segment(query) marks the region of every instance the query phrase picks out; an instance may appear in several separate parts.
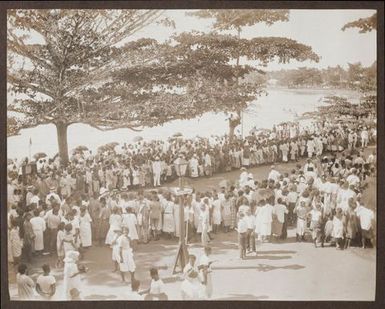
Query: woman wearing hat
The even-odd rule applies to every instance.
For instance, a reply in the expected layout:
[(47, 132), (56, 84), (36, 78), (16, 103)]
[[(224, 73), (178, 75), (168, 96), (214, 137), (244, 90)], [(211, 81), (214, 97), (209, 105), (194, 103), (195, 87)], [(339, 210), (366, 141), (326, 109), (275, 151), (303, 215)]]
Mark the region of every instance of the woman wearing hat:
[(199, 163), (198, 158), (196, 154), (195, 153), (191, 159), (190, 158), (189, 164), (191, 176), (193, 178), (195, 178), (199, 176)]
[(117, 207), (113, 207), (115, 208), (112, 208), (112, 213), (109, 218), (109, 229), (107, 233), (105, 242), (107, 245), (111, 245), (115, 235), (115, 230), (117, 230), (121, 229), (122, 223), (122, 216), (120, 215)]

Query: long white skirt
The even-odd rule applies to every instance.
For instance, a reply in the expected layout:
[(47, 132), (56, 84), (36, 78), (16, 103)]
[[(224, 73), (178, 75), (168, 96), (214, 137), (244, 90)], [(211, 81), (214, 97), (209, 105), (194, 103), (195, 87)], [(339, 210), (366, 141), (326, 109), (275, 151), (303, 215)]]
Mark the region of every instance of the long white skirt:
[(305, 232), (306, 222), (304, 219), (298, 218), (297, 219), (297, 224), (296, 233), (301, 236), (304, 235)]
[(82, 224), (80, 227), (80, 237), (81, 243), (83, 247), (88, 247), (92, 246), (92, 235), (91, 224), (87, 223), (89, 224)]
[(221, 214), (220, 210), (214, 210), (213, 213), (213, 224), (218, 225), (220, 225), (222, 220), (221, 215)]
[(271, 234), (271, 222), (267, 223), (261, 223), (260, 228), (260, 235), (263, 236), (270, 236)]
[(115, 232), (114, 231), (119, 229), (122, 227), (115, 225), (111, 225), (107, 233), (105, 241), (105, 244), (110, 245), (111, 245), (113, 240), (115, 236)]
[(44, 249), (43, 232), (42, 230), (33, 230), (34, 233), (36, 237), (35, 236), (34, 243), (34, 248), (36, 251), (40, 251)]
[(133, 256), (132, 249), (133, 248), (128, 248), (130, 249), (123, 249), (122, 253), (123, 261), (120, 261), (120, 256), (119, 259), (119, 263), (120, 271), (123, 272), (134, 272), (136, 268), (136, 267)]
[(175, 225), (174, 218), (173, 214), (171, 214), (165, 213), (164, 216), (163, 228), (163, 232), (170, 233), (174, 233), (175, 231)]

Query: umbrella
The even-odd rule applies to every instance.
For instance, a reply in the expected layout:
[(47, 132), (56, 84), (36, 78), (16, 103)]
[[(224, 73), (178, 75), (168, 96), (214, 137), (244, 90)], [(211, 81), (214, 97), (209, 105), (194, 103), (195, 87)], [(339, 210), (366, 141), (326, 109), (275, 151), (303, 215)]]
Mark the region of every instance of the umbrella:
[(47, 157), (47, 155), (45, 153), (41, 152), (37, 153), (33, 156), (33, 157), (36, 161), (40, 159), (41, 158)]
[(107, 143), (106, 146), (112, 148), (113, 148), (118, 145), (120, 144), (117, 142), (109, 142), (111, 143)]
[(120, 144), (116, 142), (110, 142), (112, 143), (108, 143), (98, 148), (102, 148), (103, 150), (101, 151), (110, 150), (114, 150), (114, 148), (118, 145)]
[(106, 148), (104, 144), (103, 146), (99, 146), (97, 149), (98, 152), (101, 153), (105, 152), (106, 150)]
[(178, 133), (173, 134), (173, 137), (180, 137), (184, 135), (180, 132), (176, 132)]
[(80, 152), (84, 151), (87, 151), (88, 149), (89, 148), (83, 145), (79, 146), (78, 146), (73, 150), (78, 151), (82, 151)]
[(133, 142), (135, 142), (135, 143), (143, 140), (143, 137), (139, 136), (137, 136), (133, 138)]

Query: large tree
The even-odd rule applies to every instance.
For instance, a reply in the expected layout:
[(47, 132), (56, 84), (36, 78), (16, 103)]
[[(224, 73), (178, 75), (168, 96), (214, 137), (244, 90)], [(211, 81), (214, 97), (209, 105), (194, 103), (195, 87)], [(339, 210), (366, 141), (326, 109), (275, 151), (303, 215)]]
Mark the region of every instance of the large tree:
[[(258, 61), (256, 65), (259, 71), (270, 62), (278, 58), (280, 62), (285, 63), (293, 59), (299, 61), (312, 60), (318, 62), (319, 58), (312, 50), (311, 47), (301, 44), (293, 40), (283, 37), (255, 37), (252, 39), (245, 39), (241, 38), (242, 30), (246, 27), (258, 24), (263, 23), (269, 26), (277, 22), (285, 22), (289, 20), (289, 10), (246, 9), (242, 10), (236, 9), (220, 10), (201, 10), (189, 14), (203, 18), (207, 18), (214, 19), (213, 28), (219, 31), (235, 31), (234, 36), (234, 40), (241, 42), (242, 47), (250, 51), (250, 55), (242, 53), (242, 48), (234, 56), (231, 60), (235, 68), (239, 67), (242, 59)], [(236, 101), (233, 102), (235, 109), (236, 117), (229, 117), (230, 138), (232, 138), (235, 129), (241, 122), (241, 112), (245, 109), (245, 104)], [(240, 75), (237, 78), (237, 85), (241, 84), (240, 79)], [(245, 102), (250, 103), (251, 101)]]
[[(63, 163), (68, 162), (67, 127), (74, 123), (85, 123), (104, 129), (126, 126), (130, 128), (131, 122), (105, 117), (100, 106), (95, 105), (85, 106), (85, 97), (92, 87), (103, 84), (111, 69), (123, 62), (147, 61), (147, 58), (154, 58), (154, 54), (148, 54), (141, 44), (130, 44), (125, 48), (118, 48), (119, 44), (160, 16), (163, 11), (155, 10), (67, 10), (54, 9), (50, 10), (8, 10), (8, 33), (7, 38), (8, 66), (7, 79), (10, 93), (14, 93), (14, 99), (8, 102), (9, 119), (7, 133), (16, 134), (23, 128), (28, 128), (44, 124), (54, 124), (57, 129), (59, 152)], [(103, 106), (107, 111), (111, 109), (113, 102), (106, 102)]]

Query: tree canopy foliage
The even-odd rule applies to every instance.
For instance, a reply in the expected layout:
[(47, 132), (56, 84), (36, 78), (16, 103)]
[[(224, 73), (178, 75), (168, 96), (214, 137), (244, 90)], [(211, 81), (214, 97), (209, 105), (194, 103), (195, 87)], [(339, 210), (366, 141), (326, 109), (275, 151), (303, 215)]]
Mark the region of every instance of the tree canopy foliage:
[[(57, 126), (60, 155), (65, 162), (68, 158), (66, 128), (73, 123), (84, 123), (101, 130), (111, 130), (119, 128), (129, 128), (134, 130), (157, 125), (176, 119), (187, 119), (196, 117), (208, 111), (221, 112), (239, 111), (256, 98), (263, 90), (263, 84), (244, 78), (253, 72), (258, 72), (270, 62), (276, 60), (282, 64), (294, 59), (300, 61), (311, 60), (318, 61), (318, 57), (310, 47), (288, 38), (270, 37), (256, 37), (252, 39), (243, 39), (235, 35), (223, 34), (213, 31), (209, 33), (192, 32), (178, 34), (162, 44), (153, 39), (142, 38), (134, 41), (129, 39), (133, 34), (160, 17), (162, 11), (154, 10), (13, 10), (8, 13), (8, 82), (10, 91), (16, 98), (8, 103), (9, 118), (8, 125), (8, 134), (16, 134), (20, 129), (51, 123)], [(230, 29), (233, 21), (238, 28), (242, 26), (241, 20), (248, 25), (258, 22), (272, 23), (281, 20), (287, 20), (288, 12), (284, 10), (261, 10), (245, 19), (240, 18), (246, 13), (242, 10), (230, 10), (231, 16), (242, 16), (236, 20), (225, 18), (221, 27)], [(253, 64), (239, 64), (241, 57)], [(210, 10), (204, 10), (210, 14), (220, 14)], [(169, 19), (166, 24), (174, 26)]]
[(348, 23), (343, 26), (342, 29), (344, 31), (349, 28), (358, 28), (360, 33), (363, 33), (370, 32), (377, 29), (377, 13), (375, 13), (371, 16), (366, 18), (361, 18), (357, 20)]

